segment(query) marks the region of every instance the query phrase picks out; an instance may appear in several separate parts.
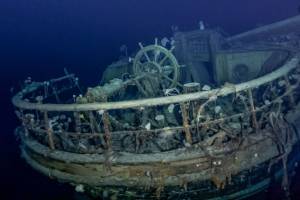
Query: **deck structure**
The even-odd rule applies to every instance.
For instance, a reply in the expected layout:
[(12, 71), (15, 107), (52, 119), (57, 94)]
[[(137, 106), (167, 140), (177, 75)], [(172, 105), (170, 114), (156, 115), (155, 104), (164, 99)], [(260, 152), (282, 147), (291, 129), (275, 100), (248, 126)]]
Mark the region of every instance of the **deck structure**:
[[(210, 51), (208, 56), (202, 56), (203, 59), (209, 59), (215, 67), (214, 71), (215, 85), (210, 85), (199, 83), (186, 83), (179, 80), (182, 61), (176, 60), (176, 47), (169, 50), (158, 44), (157, 39), (154, 45), (144, 46), (140, 43), (140, 50), (134, 60), (132, 73), (122, 79), (113, 79), (105, 85), (89, 88), (84, 96), (76, 77), (66, 71), (64, 76), (44, 82), (28, 82), (24, 88), (13, 97), (12, 101), (22, 125), (15, 130), (21, 137), (21, 149), (23, 158), (35, 169), (48, 176), (71, 184), (95, 197), (115, 198), (157, 198), (168, 199), (177, 198), (230, 199), (245, 198), (268, 187), (272, 178), (281, 178), (288, 197), (289, 174), (299, 160), (297, 150), (299, 143), (298, 129), (295, 123), (299, 120), (300, 82), (299, 52), (295, 45), (277, 44), (273, 43), (254, 46), (246, 50), (236, 49)], [(229, 52), (233, 59), (233, 53), (249, 53), (248, 60), (255, 59), (259, 56), (258, 49), (268, 55), (274, 52), (285, 52), (284, 57), (271, 70), (256, 74), (256, 78), (238, 83), (229, 83), (223, 80), (234, 80), (234, 76), (218, 74), (216, 66), (230, 67), (217, 61), (235, 62), (228, 59)], [(191, 69), (200, 61), (188, 56)], [(231, 43), (238, 43), (242, 36), (229, 38)], [(189, 38), (181, 35), (177, 38)]]

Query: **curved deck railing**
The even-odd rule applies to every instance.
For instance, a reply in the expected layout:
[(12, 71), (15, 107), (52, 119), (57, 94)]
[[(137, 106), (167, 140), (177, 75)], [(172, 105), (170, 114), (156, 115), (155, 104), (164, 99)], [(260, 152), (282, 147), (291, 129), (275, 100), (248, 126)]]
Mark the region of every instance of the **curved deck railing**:
[[(286, 112), (299, 102), (299, 84), (300, 80), (299, 59), (299, 54), (293, 54), (292, 58), (287, 61), (283, 66), (272, 72), (256, 79), (236, 85), (226, 84), (222, 87), (211, 90), (172, 96), (117, 102), (76, 104), (62, 104), (42, 103), (47, 99), (43, 99), (38, 102), (32, 102), (45, 90), (45, 83), (36, 83), (32, 84), (14, 96), (12, 102), (18, 110), (18, 115), (23, 124), (27, 136), (32, 137), (53, 149), (79, 153), (101, 153), (106, 150), (113, 151), (124, 151), (138, 153), (151, 153), (155, 151), (166, 151), (203, 142), (207, 145), (213, 145), (217, 136), (233, 138), (250, 134), (259, 130), (267, 125), (270, 114), (276, 112)], [(157, 113), (165, 116), (170, 105), (173, 105), (173, 111), (168, 114), (177, 115), (176, 123), (169, 123), (159, 124), (154, 116), (147, 116), (151, 122), (155, 124), (155, 128), (139, 126), (141, 124), (131, 124), (125, 121), (125, 112), (141, 116), (144, 110), (158, 108)], [(67, 78), (61, 78), (50, 82), (57, 83)], [(54, 92), (54, 96), (59, 95)], [(120, 114), (120, 110), (124, 113)]]

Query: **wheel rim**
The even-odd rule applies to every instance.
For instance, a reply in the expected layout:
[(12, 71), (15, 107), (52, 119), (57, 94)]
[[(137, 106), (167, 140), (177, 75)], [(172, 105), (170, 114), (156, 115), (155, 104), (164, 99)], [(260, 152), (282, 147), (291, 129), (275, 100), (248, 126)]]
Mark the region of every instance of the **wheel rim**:
[(169, 50), (157, 44), (144, 47), (140, 44), (141, 49), (136, 55), (134, 60), (133, 67), (133, 73), (137, 76), (147, 73), (148, 74), (150, 73), (154, 75), (158, 75), (167, 83), (165, 87), (168, 88), (176, 87), (178, 83), (179, 75), (179, 65), (175, 57), (172, 52), (173, 49)]

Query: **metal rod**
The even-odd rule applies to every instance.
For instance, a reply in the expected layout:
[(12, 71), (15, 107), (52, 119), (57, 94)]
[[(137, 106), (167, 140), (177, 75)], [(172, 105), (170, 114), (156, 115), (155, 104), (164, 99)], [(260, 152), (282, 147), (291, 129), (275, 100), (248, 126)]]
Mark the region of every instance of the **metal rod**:
[(73, 74), (69, 74), (55, 79), (52, 79), (48, 82), (52, 83), (61, 81), (67, 79), (73, 78), (75, 75)]
[(70, 74), (66, 68), (64, 68), (64, 72), (68, 78), (71, 86), (73, 87), (73, 85), (75, 85), (80, 93), (82, 93), (82, 91), (80, 87), (78, 82), (78, 78), (76, 78), (74, 74)]
[[(74, 76), (67, 78), (69, 79), (69, 83), (72, 85), (73, 84), (73, 80)], [(69, 76), (70, 75), (67, 69), (65, 68), (64, 67), (64, 72), (66, 76)]]
[(53, 86), (51, 86), (53, 91), (53, 93), (55, 96), (57, 103), (60, 103), (60, 99), (57, 92), (55, 87)]

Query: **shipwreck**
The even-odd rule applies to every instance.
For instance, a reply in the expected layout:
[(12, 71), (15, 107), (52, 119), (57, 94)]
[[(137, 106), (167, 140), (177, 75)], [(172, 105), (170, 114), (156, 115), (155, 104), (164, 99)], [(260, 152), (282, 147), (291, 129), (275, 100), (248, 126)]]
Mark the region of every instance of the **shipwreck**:
[(41, 82), (35, 82), (30, 79), (26, 80), (23, 88), (13, 96), (12, 101), (21, 124), (16, 130), (20, 143), (22, 157), (36, 170), (59, 181), (73, 184), (77, 192), (85, 192), (92, 197), (111, 199), (239, 199), (248, 197), (267, 188), (272, 180), (281, 180), (284, 192), (289, 196), (290, 177), (299, 159), (299, 132), (300, 69), (299, 65), (300, 53), (300, 16), (292, 18), (255, 29), (235, 36), (225, 37), (218, 31), (201, 28), (197, 30), (186, 32), (175, 31), (173, 37), (162, 41), (155, 39), (153, 44), (148, 45), (140, 43), (136, 54), (123, 56), (120, 60), (108, 66), (99, 85), (83, 89), (75, 75), (67, 72), (61, 77)]

